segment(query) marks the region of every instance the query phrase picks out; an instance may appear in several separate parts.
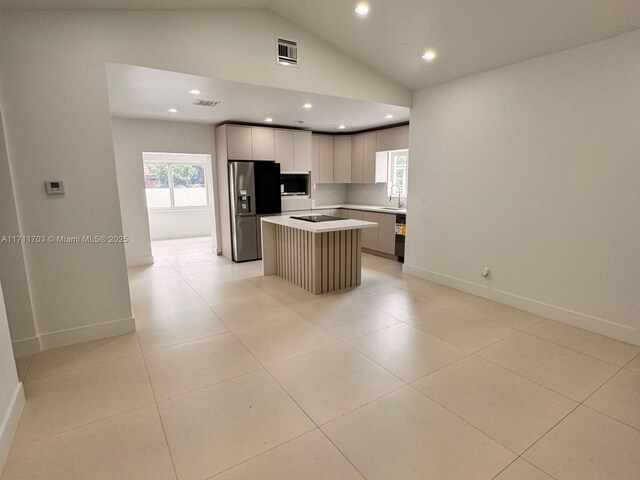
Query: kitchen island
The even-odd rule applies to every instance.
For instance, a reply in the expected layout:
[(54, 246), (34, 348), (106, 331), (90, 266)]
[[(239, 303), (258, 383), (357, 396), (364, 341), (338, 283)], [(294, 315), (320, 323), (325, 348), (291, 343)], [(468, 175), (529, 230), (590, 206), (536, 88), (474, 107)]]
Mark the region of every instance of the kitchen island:
[(328, 217), (323, 222), (310, 222), (283, 215), (263, 217), (261, 221), (262, 233), (262, 249), (263, 275), (278, 275), (315, 294), (323, 293), (356, 286), (361, 284), (361, 263), (362, 229), (377, 227), (377, 223), (359, 220)]

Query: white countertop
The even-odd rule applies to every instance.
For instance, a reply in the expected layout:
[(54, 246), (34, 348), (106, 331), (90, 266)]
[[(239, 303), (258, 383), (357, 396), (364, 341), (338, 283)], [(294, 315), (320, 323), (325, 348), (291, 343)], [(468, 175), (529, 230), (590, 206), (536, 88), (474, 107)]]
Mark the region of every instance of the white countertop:
[(284, 214), (279, 216), (274, 216), (262, 217), (262, 222), (270, 223), (295, 228), (302, 230), (318, 233), (336, 231), (358, 229), (377, 227), (378, 223), (351, 219), (344, 219), (333, 221), (315, 223), (294, 219), (289, 216)]
[(379, 213), (398, 214), (406, 214), (406, 208), (398, 209), (394, 207), (390, 208), (388, 207), (371, 205), (351, 204), (335, 204), (331, 205), (317, 205), (312, 207), (312, 210), (335, 209), (341, 208), (355, 210), (367, 211)]

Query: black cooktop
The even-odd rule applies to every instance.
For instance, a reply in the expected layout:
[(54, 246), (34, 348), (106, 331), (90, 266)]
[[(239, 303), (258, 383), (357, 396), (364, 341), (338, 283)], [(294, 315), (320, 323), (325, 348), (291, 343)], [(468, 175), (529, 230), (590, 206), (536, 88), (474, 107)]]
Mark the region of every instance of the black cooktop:
[(344, 218), (332, 216), (322, 215), (311, 215), (307, 216), (293, 216), (289, 218), (291, 218), (309, 222), (317, 223), (322, 222), (332, 221), (345, 220)]

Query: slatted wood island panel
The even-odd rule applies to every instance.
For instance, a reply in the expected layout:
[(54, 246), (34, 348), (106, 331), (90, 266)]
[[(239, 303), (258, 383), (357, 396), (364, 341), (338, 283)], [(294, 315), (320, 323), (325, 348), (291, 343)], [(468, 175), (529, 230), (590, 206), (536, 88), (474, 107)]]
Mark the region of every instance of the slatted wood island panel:
[(317, 294), (358, 286), (361, 282), (361, 264), (362, 228), (376, 228), (376, 223), (347, 219), (318, 223), (312, 223), (283, 216), (262, 218), (262, 241), (263, 275), (278, 275), (311, 292)]

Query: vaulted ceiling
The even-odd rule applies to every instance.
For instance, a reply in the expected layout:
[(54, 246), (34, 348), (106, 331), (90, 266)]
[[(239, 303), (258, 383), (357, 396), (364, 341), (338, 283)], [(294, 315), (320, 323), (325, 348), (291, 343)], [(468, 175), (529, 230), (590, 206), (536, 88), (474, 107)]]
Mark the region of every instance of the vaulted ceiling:
[[(0, 0), (0, 9), (167, 9), (240, 7), (247, 8), (266, 8), (302, 27), (375, 70), (411, 89), (434, 85), (475, 73), (533, 58), (542, 55), (598, 41), (640, 28), (640, 2), (635, 0), (367, 0), (371, 11), (365, 18), (354, 14), (355, 0)], [(437, 59), (429, 64), (420, 58), (425, 49), (434, 49), (437, 53)], [(300, 45), (301, 62), (304, 62), (304, 45)]]

